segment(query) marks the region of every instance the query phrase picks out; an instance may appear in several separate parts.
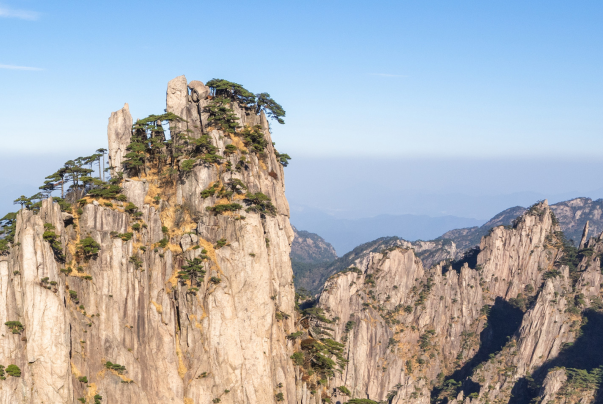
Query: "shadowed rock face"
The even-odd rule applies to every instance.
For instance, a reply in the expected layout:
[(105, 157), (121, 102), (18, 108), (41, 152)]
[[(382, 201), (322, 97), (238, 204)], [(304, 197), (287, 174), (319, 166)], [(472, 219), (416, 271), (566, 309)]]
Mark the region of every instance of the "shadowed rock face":
[[(598, 365), (584, 359), (569, 361), (566, 349), (573, 342), (581, 348), (583, 339), (596, 333), (579, 332), (588, 306), (601, 307), (599, 251), (603, 252), (603, 243), (591, 238), (585, 250), (570, 261), (563, 259), (572, 255), (571, 247), (563, 246), (559, 230), (546, 201), (533, 207), (517, 220), (514, 228), (497, 227), (481, 240), (479, 252), (470, 266), (466, 263), (457, 270), (438, 265), (426, 270), (413, 251), (400, 245), (360, 254), (351, 265), (360, 270), (339, 272), (327, 281), (317, 304), (336, 319), (334, 337), (346, 341), (346, 352), (349, 363), (343, 372), (329, 382), (336, 399), (344, 403), (348, 399), (337, 387), (343, 385), (352, 390), (352, 395), (378, 401), (389, 400), (394, 403), (464, 402), (468, 403), (525, 402), (545, 396), (552, 403), (578, 402), (554, 395), (572, 388), (571, 383), (559, 375), (551, 363), (590, 370)], [(595, 395), (593, 385), (578, 395), (590, 403)], [(508, 338), (496, 343), (497, 335), (488, 329), (507, 334)], [(533, 374), (536, 381), (528, 383), (526, 378)], [(517, 324), (513, 328), (504, 325), (513, 321)]]
[(305, 231), (300, 231), (293, 227), (295, 237), (291, 247), (291, 259), (297, 261), (307, 263), (319, 263), (330, 262), (338, 258), (332, 245), (324, 240), (319, 235)]

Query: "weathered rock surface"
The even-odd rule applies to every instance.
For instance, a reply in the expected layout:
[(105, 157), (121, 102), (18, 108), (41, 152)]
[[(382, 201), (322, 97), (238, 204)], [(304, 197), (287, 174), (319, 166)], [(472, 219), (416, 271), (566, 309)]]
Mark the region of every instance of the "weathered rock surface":
[[(0, 256), (0, 322), (5, 328), (0, 341), (0, 365), (18, 365), (22, 374), (0, 378), (0, 403), (64, 403), (93, 402), (97, 393), (104, 403), (295, 403), (299, 404), (344, 403), (354, 397), (395, 404), (424, 403), (529, 403), (532, 399), (556, 403), (591, 403), (597, 397), (603, 359), (589, 348), (600, 345), (603, 323), (601, 291), (603, 240), (586, 237), (579, 252), (565, 241), (546, 201), (532, 206), (509, 226), (496, 226), (481, 239), (479, 247), (461, 256), (459, 246), (448, 240), (412, 243), (396, 238), (383, 238), (364, 244), (328, 266), (331, 275), (315, 303), (296, 301), (289, 251), (295, 234), (289, 223), (289, 208), (285, 195), (283, 166), (277, 160), (265, 114), (234, 103), (233, 110), (242, 125), (260, 125), (266, 144), (261, 154), (247, 147), (249, 141), (209, 126), (203, 107), (208, 101), (205, 86), (181, 76), (168, 83), (167, 110), (186, 119), (169, 128), (205, 142), (209, 139), (219, 159), (195, 159), (188, 170), (162, 171), (165, 167), (147, 167), (135, 176), (125, 170), (121, 188), (126, 200), (84, 197), (66, 214), (50, 199), (44, 200), (38, 214), (23, 209), (17, 215), (15, 241), (8, 253)], [(133, 124), (127, 106), (111, 115), (108, 133), (112, 166), (119, 172)], [(329, 254), (329, 246), (312, 237), (300, 238), (300, 244), (313, 245), (318, 255)], [(266, 210), (252, 200), (260, 192), (270, 204)], [(244, 184), (239, 193), (233, 184)]]
[[(263, 134), (269, 142), (263, 157), (249, 152), (245, 166), (237, 171), (225, 168), (228, 161), (234, 168), (242, 153), (223, 154), (225, 146), (238, 141), (239, 150), (245, 149), (237, 138), (213, 129), (210, 135), (224, 161), (220, 164), (197, 164), (190, 173), (183, 174), (173, 184), (151, 170), (145, 175), (126, 177), (121, 187), (129, 202), (100, 203), (92, 200), (68, 218), (51, 199), (45, 200), (39, 215), (23, 209), (17, 219), (16, 245), (7, 256), (0, 256), (0, 321), (21, 321), (25, 330), (19, 335), (6, 332), (0, 345), (0, 365), (17, 364), (23, 375), (0, 382), (0, 403), (78, 403), (81, 397), (92, 403), (94, 394), (101, 394), (103, 403), (249, 403), (275, 402), (277, 391), (287, 403), (296, 401), (296, 377), (291, 359), (292, 349), (285, 336), (294, 331), (294, 290), (289, 255), (293, 232), (288, 220), (289, 210), (284, 193), (284, 171), (276, 159), (268, 131)], [(205, 208), (222, 202), (218, 195), (203, 199), (199, 194), (211, 184), (236, 178), (241, 180), (251, 192), (264, 192), (275, 206), (275, 215), (242, 211), (218, 216)], [(186, 118), (198, 135), (203, 127), (198, 105), (188, 95), (188, 86), (203, 98), (204, 86), (199, 81), (188, 84), (183, 75), (169, 82), (167, 94), (167, 109)], [(111, 115), (108, 132), (111, 164), (119, 171), (131, 135), (132, 121), (127, 106)], [(198, 288), (178, 277), (183, 265), (195, 258), (202, 258), (205, 275)], [(53, 224), (64, 249), (66, 263), (62, 263), (43, 236), (45, 223)], [(79, 241), (90, 236), (99, 246), (98, 254), (85, 258), (77, 254)], [(140, 213), (139, 217), (123, 210), (131, 201)], [(125, 370), (108, 369), (105, 365), (107, 361), (124, 366)], [(133, 224), (144, 225), (134, 230)]]
[(109, 166), (113, 168), (113, 173), (122, 171), (122, 164), (127, 153), (126, 147), (130, 144), (132, 128), (132, 118), (130, 114), (128, 104), (126, 103), (123, 108), (115, 112), (111, 113), (107, 130), (108, 138), (109, 150), (108, 154), (109, 158)]
[[(450, 403), (481, 403), (508, 402), (511, 397), (532, 397), (524, 378), (532, 374), (544, 385), (539, 397), (552, 397), (559, 388), (554, 375), (543, 382), (552, 363), (563, 365), (566, 355), (562, 354), (578, 337), (583, 315), (580, 310), (600, 305), (600, 262), (598, 255), (603, 252), (603, 244), (591, 239), (587, 250), (574, 270), (560, 264), (569, 251), (562, 245), (557, 225), (546, 202), (531, 207), (511, 228), (495, 227), (481, 242), (477, 254), (460, 263), (457, 270), (438, 264), (427, 271), (412, 250), (395, 240), (380, 251), (366, 251), (358, 255), (349, 268), (329, 278), (320, 297), (319, 304), (335, 321), (334, 337), (346, 341), (348, 364), (343, 372), (330, 381), (328, 392), (337, 401), (346, 402), (348, 397), (336, 388), (344, 384), (356, 397), (395, 403), (427, 403), (431, 400), (446, 400)], [(594, 396), (592, 389), (578, 396), (582, 401), (552, 401), (556, 402), (591, 402)], [(508, 327), (520, 313), (518, 326)], [(501, 345), (493, 343), (502, 338)]]

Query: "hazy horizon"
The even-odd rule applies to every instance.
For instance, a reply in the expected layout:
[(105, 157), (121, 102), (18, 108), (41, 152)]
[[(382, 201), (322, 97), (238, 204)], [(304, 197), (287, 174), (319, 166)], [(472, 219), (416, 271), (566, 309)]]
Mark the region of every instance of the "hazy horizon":
[[(0, 63), (0, 108), (2, 148), (0, 155), (1, 211), (13, 211), (12, 200), (36, 193), (43, 179), (68, 160), (107, 146), (106, 129), (108, 116), (128, 102), (134, 119), (164, 111), (167, 81), (184, 73), (189, 81), (222, 78), (242, 84), (254, 93), (266, 91), (286, 109), (285, 125), (272, 124), (273, 139), (278, 150), (293, 157), (285, 172), (293, 224), (302, 223), (309, 211), (347, 220), (393, 215), (421, 215), (483, 221), (514, 205), (527, 206), (542, 198), (556, 202), (580, 196), (602, 198), (603, 186), (597, 175), (602, 170), (603, 130), (603, 53), (603, 2), (566, 3), (562, 2), (395, 2), (229, 2), (229, 26), (246, 27), (257, 20), (271, 35), (253, 44), (238, 29), (225, 30), (221, 19), (223, 3), (175, 1), (168, 7), (157, 1), (144, 2), (145, 11), (161, 10), (162, 21), (181, 21), (187, 29), (132, 29), (141, 18), (141, 5), (135, 2), (88, 3), (0, 0), (0, 37), (5, 38)], [(184, 23), (182, 15), (204, 15), (203, 24)]]

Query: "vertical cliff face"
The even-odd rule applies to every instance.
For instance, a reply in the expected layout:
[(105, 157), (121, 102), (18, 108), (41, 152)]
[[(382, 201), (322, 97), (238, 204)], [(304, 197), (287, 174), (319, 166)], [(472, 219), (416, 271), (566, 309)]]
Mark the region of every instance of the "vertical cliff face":
[[(208, 89), (200, 82), (189, 83), (183, 75), (168, 83), (167, 110), (183, 118), (169, 129), (185, 131), (193, 140), (207, 134), (221, 160), (208, 163), (199, 159), (190, 170), (163, 176), (161, 170), (149, 164), (139, 172), (128, 171), (123, 165), (132, 134), (132, 120), (127, 106), (111, 115), (108, 131), (110, 160), (114, 174), (125, 173), (120, 185), (127, 200), (85, 197), (69, 216), (51, 199), (45, 200), (38, 215), (24, 209), (18, 213), (15, 243), (9, 254), (0, 257), (0, 323), (18, 321), (23, 328), (14, 333), (6, 325), (1, 342), (0, 365), (16, 364), (23, 374), (0, 381), (0, 403), (62, 403), (93, 402), (110, 403), (267, 403), (281, 398), (287, 402), (296, 401), (295, 374), (285, 336), (294, 331), (294, 291), (289, 254), (293, 233), (289, 223), (282, 165), (277, 161), (266, 118), (236, 104), (232, 105), (241, 125), (259, 125), (267, 144), (261, 154), (245, 146), (245, 139), (210, 126), (203, 108), (208, 102)], [(225, 188), (236, 180), (245, 189), (228, 196), (215, 192), (200, 193), (213, 186)], [(275, 207), (266, 213), (246, 196), (261, 193)], [(98, 250), (86, 253), (80, 245), (91, 238)], [(53, 250), (48, 234), (49, 228), (59, 242), (61, 252)], [(237, 203), (240, 208), (221, 211), (212, 207)]]
[[(444, 241), (411, 243), (388, 237), (361, 246), (333, 264), (338, 273), (330, 277), (316, 302), (295, 296), (289, 255), (294, 233), (290, 225), (281, 157), (274, 148), (266, 115), (233, 99), (217, 114), (216, 97), (205, 84), (180, 76), (168, 83), (166, 113), (133, 123), (127, 105), (110, 116), (108, 134), (113, 183), (89, 186), (88, 193), (70, 208), (46, 198), (35, 211), (24, 209), (17, 213), (13, 244), (0, 252), (0, 389), (0, 403), (250, 403), (344, 404), (407, 403), (589, 403), (601, 397), (598, 387), (603, 376), (601, 275), (602, 239), (586, 237), (578, 250), (565, 240), (546, 201), (533, 206), (509, 226), (497, 226), (481, 239), (480, 246), (452, 263), (439, 259), (459, 255), (455, 245)], [(238, 130), (226, 124), (236, 118)], [(162, 128), (169, 120), (169, 134)]]
[[(568, 345), (579, 345), (585, 310), (593, 305), (600, 307), (600, 253), (603, 243), (591, 239), (587, 249), (577, 255), (566, 245), (547, 204), (543, 202), (532, 207), (511, 226), (495, 228), (481, 240), (480, 250), (447, 268), (438, 265), (426, 270), (413, 251), (401, 246), (392, 246), (381, 251), (364, 254), (350, 268), (331, 277), (327, 282), (318, 304), (334, 320), (334, 336), (346, 342), (347, 367), (330, 382), (327, 392), (337, 401), (344, 402), (352, 397), (396, 403), (461, 402), (470, 403), (525, 402), (569, 390), (557, 373), (546, 376), (550, 369), (555, 372), (554, 366), (578, 367), (585, 364), (566, 360)], [(593, 386), (583, 396), (593, 398)], [(526, 381), (533, 375), (535, 382)], [(338, 387), (345, 386), (350, 394)]]

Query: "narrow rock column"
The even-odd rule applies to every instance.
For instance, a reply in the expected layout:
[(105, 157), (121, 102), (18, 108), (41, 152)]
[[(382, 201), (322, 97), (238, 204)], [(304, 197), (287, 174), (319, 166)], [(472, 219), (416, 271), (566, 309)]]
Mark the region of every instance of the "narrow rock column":
[(581, 240), (579, 247), (579, 249), (583, 249), (586, 243), (589, 229), (589, 221), (587, 221), (584, 228)]
[(132, 127), (133, 121), (130, 113), (128, 104), (126, 103), (123, 108), (115, 112), (111, 113), (109, 120), (107, 134), (108, 132), (109, 160), (109, 166), (112, 167), (111, 173), (113, 177), (117, 173), (123, 170), (122, 166), (127, 147), (130, 143), (132, 132)]
[[(166, 94), (166, 112), (170, 112), (186, 120), (187, 116), (186, 110), (189, 97), (186, 77), (182, 75), (169, 81)], [(187, 127), (186, 123), (180, 122), (173, 122), (170, 127), (170, 133), (175, 131), (180, 132), (186, 131)]]

